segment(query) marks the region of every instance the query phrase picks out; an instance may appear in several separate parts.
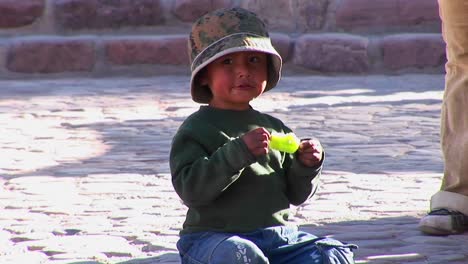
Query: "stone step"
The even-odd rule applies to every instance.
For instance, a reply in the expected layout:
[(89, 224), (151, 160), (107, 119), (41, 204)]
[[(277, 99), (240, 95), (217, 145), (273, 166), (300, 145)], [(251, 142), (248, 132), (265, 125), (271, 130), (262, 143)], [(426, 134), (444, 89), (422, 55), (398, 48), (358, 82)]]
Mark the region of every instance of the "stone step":
[[(37, 77), (53, 74), (71, 74), (101, 76), (108, 74), (121, 73), (128, 75), (143, 74), (154, 75), (160, 73), (163, 66), (170, 72), (175, 68), (177, 73), (188, 73), (187, 34), (173, 34), (153, 36), (102, 36), (94, 35), (72, 36), (32, 36), (0, 39), (0, 77), (18, 77), (32, 74)], [(284, 59), (285, 68), (292, 66), (311, 71), (325, 73), (379, 73), (416, 72), (421, 71), (442, 73), (445, 61), (445, 45), (440, 34), (434, 33), (412, 33), (366, 36), (342, 33), (303, 34), (295, 38), (283, 33), (273, 33), (271, 36), (274, 44)]]
[(346, 31), (357, 32), (382, 32), (383, 28), (385, 32), (408, 31), (440, 32), (440, 20), (438, 12), (438, 7), (437, 0), (343, 0), (337, 3), (335, 18), (336, 28)]
[(188, 59), (186, 48), (186, 41), (192, 22), (207, 11), (222, 7), (240, 6), (256, 12), (266, 23), (272, 34), (273, 42), (284, 58), (286, 68), (297, 68), (319, 73), (357, 73), (442, 72), (445, 59), (445, 47), (441, 36), (437, 0), (329, 0), (307, 1), (285, 0), (281, 1), (259, 0), (130, 0), (113, 1), (96, 0), (24, 0), (20, 1), (0, 1), (0, 73), (0, 78), (46, 77), (66, 75), (89, 76), (98, 76), (118, 74), (133, 75), (152, 75), (160, 73), (188, 73)]
[(395, 32), (440, 32), (440, 20), (438, 14), (437, 0), (329, 0), (307, 1), (285, 0), (281, 1), (259, 0), (181, 0), (177, 1), (163, 0), (124, 0), (118, 1), (96, 0), (24, 0), (20, 1), (0, 1), (0, 35), (7, 36), (15, 36), (19, 34), (55, 34), (78, 35), (89, 32), (131, 32), (145, 28), (149, 32), (167, 29), (166, 33), (176, 27), (188, 31), (191, 23), (201, 15), (211, 10), (222, 7), (240, 6), (256, 12), (267, 24), (271, 31), (293, 34), (300, 34), (314, 32), (382, 33)]

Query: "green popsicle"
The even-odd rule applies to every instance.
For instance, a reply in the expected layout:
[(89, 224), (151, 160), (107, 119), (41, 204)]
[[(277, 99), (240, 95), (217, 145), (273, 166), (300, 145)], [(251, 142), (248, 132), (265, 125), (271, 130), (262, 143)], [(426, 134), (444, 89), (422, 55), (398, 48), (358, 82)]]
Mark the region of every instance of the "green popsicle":
[(295, 134), (291, 132), (286, 134), (282, 133), (273, 133), (271, 134), (270, 143), (270, 148), (289, 153), (295, 153), (299, 147), (300, 140), (299, 140)]

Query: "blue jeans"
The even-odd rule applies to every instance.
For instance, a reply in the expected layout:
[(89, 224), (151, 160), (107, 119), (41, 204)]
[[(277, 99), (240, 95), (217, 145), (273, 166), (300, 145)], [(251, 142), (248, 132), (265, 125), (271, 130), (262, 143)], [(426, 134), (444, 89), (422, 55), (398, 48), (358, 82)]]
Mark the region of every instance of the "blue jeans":
[(177, 244), (182, 261), (182, 264), (213, 264), (226, 263), (233, 264), (237, 263), (248, 264), (278, 264), (282, 263), (293, 264), (315, 263), (320, 264), (349, 264), (354, 263), (352, 249), (358, 248), (355, 245), (345, 244), (330, 238), (320, 238), (305, 232), (300, 231), (295, 227), (278, 226), (264, 229), (260, 229), (250, 233), (242, 233), (236, 234), (230, 233), (204, 232), (182, 235)]

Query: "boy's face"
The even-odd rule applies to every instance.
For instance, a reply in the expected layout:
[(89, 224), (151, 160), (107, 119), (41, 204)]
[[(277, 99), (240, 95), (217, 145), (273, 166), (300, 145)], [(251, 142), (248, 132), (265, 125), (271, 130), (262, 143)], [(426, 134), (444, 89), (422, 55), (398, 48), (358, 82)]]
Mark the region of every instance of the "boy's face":
[(209, 104), (210, 106), (223, 109), (240, 110), (244, 110), (249, 108), (249, 102), (253, 99), (262, 94), (265, 89), (267, 82), (267, 54), (261, 52), (249, 51), (237, 52), (225, 55), (217, 59), (206, 66), (206, 70), (200, 80), (201, 84), (209, 86), (213, 96)]

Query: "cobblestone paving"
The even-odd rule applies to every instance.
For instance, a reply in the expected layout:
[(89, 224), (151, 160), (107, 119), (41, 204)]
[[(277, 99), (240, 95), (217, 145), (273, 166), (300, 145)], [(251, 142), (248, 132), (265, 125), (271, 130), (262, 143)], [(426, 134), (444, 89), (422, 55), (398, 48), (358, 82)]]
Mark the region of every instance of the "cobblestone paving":
[[(183, 119), (199, 107), (189, 99), (187, 76), (164, 76), (155, 78), (71, 79), (20, 81), (0, 81), (0, 263), (179, 263), (175, 245), (178, 233), (184, 218), (185, 208), (172, 190), (168, 165), (168, 153), (172, 136)], [(329, 235), (361, 246), (356, 253), (358, 263), (468, 263), (467, 235), (440, 237), (425, 236), (417, 230), (417, 222), (428, 208), (428, 199), (439, 187), (443, 165), (439, 145), (439, 116), (443, 87), (443, 75), (362, 76), (316, 77), (295, 75), (284, 77), (278, 88), (260, 97), (253, 103), (255, 107), (280, 118), (301, 137), (317, 136), (328, 151), (321, 187), (316, 196), (304, 205), (294, 208), (296, 219), (302, 229), (318, 235)]]

